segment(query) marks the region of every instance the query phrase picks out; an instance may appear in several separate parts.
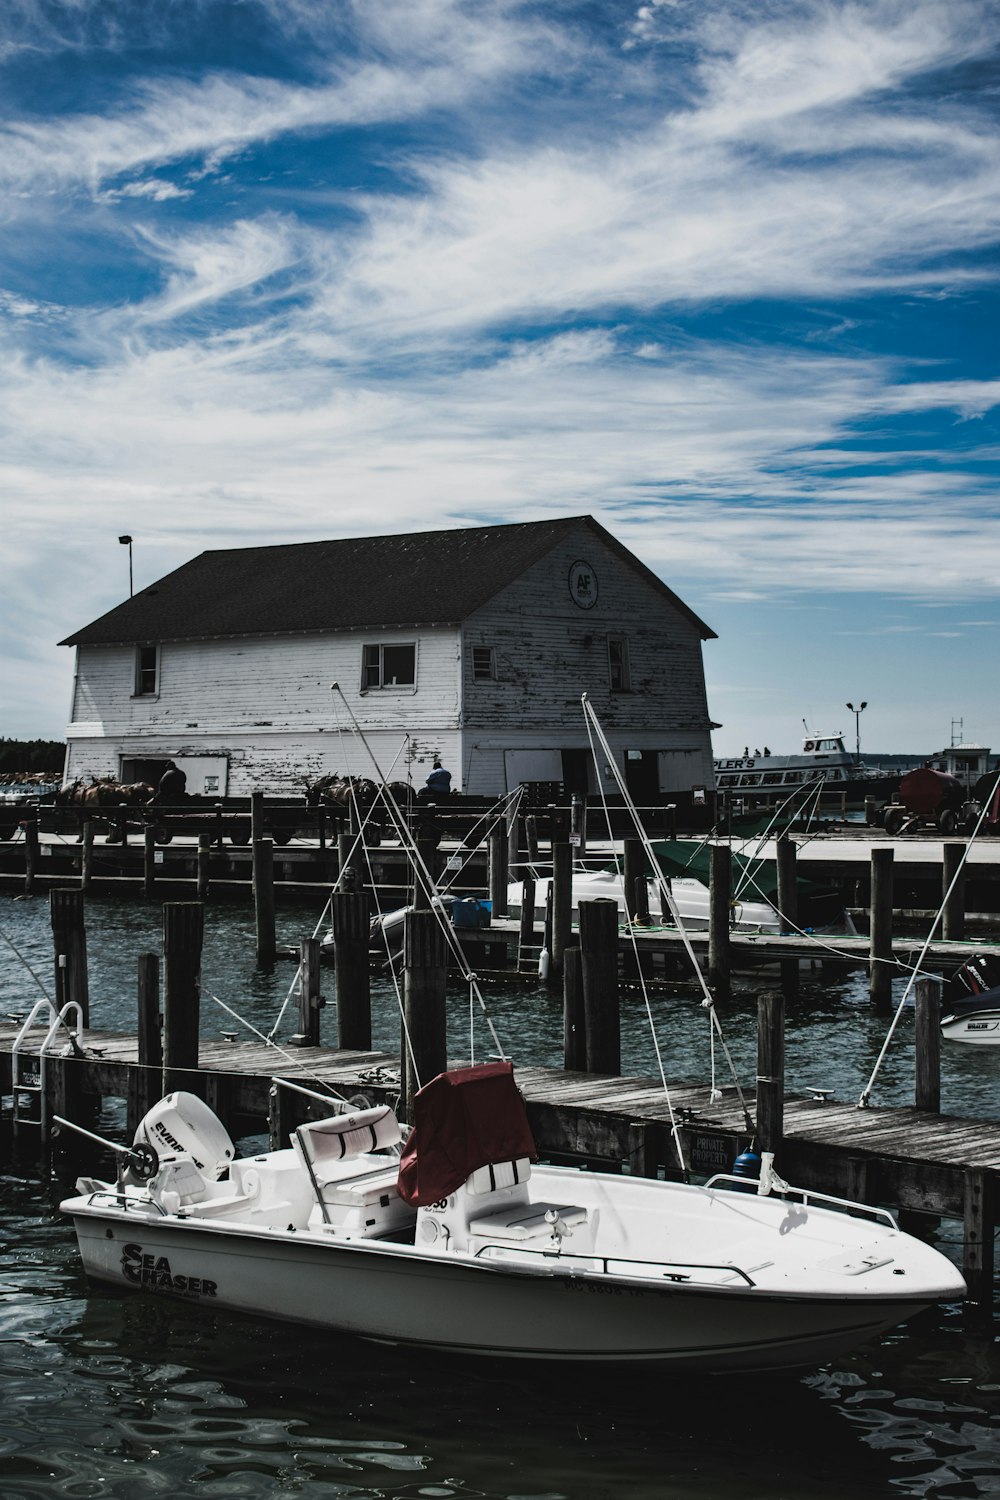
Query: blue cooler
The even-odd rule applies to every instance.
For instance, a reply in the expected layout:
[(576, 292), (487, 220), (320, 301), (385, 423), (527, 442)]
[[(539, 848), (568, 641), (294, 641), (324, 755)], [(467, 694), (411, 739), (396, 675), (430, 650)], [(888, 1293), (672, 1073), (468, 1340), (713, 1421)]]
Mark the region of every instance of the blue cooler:
[(481, 929), (488, 927), (491, 921), (491, 902), (473, 898), (455, 899), (451, 907), (451, 921), (456, 928)]

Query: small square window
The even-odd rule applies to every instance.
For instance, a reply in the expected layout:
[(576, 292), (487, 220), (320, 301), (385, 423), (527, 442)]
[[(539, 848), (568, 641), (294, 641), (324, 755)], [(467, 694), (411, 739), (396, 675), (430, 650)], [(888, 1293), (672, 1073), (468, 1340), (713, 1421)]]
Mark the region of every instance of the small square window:
[(134, 692), (136, 696), (155, 696), (158, 690), (158, 646), (139, 646), (136, 651)]
[(366, 689), (415, 685), (415, 642), (405, 644), (367, 645), (363, 647), (362, 686)]
[(494, 648), (487, 646), (477, 646), (472, 648), (472, 675), (474, 681), (487, 681), (496, 679), (496, 664)]

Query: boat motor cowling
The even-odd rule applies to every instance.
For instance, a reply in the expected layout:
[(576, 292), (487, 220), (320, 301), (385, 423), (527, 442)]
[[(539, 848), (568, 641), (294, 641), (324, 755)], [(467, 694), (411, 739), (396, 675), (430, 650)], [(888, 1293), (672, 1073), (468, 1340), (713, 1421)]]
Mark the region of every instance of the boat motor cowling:
[(209, 1180), (218, 1180), (235, 1156), (235, 1147), (224, 1126), (211, 1109), (198, 1097), (186, 1091), (176, 1091), (166, 1096), (150, 1109), (140, 1122), (134, 1135), (133, 1146), (151, 1146), (161, 1161), (184, 1156), (189, 1156), (200, 1172)]

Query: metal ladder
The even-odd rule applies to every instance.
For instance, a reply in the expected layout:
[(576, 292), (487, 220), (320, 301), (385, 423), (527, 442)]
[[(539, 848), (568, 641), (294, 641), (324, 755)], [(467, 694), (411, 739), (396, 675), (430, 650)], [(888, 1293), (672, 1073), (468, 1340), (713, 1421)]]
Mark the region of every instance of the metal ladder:
[(519, 936), (516, 965), (516, 972), (521, 975), (537, 975), (540, 956), (545, 945), (544, 940), (530, 943), (522, 943)]
[[(49, 999), (37, 1001), (19, 1029), (12, 1046), (12, 1129), (15, 1145), (20, 1131), (25, 1128), (38, 1129), (40, 1144), (47, 1145), (49, 1130), (49, 1113), (46, 1089), (46, 1060), (56, 1036), (64, 1029), (71, 1035), (68, 1050), (81, 1045), (83, 1032), (82, 1009), (78, 1001), (69, 1001), (58, 1011)], [(37, 1052), (25, 1050), (30, 1034), (40, 1026), (46, 1026), (45, 1035)]]

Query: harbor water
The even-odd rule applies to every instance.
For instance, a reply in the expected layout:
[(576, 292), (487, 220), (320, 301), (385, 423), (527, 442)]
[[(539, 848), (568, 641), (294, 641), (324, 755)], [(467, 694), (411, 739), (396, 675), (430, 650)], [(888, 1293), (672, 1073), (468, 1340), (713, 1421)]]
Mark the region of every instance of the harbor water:
[[(57, 1158), (51, 1174), (22, 1163), (0, 1176), (0, 1372), (5, 1397), (0, 1418), (0, 1493), (5, 1497), (264, 1497), (502, 1497), (507, 1500), (632, 1496), (661, 1500), (817, 1500), (901, 1496), (1000, 1496), (1000, 1353), (992, 1329), (975, 1326), (957, 1306), (935, 1310), (821, 1370), (779, 1379), (698, 1380), (444, 1358), (347, 1340), (150, 1296), (127, 1296), (88, 1282), (80, 1270), (72, 1230), (57, 1212), (73, 1173)], [(863, 973), (823, 980), (817, 970), (786, 1020), (788, 1089), (824, 1088), (856, 1100), (886, 1039), (887, 1019), (871, 1012)], [(208, 1036), (269, 1033), (290, 993), (294, 963), (255, 969), (253, 911), (214, 904), (206, 909), (201, 1031)], [(86, 903), (92, 1021), (97, 1028), (134, 1028), (137, 955), (160, 947), (160, 907), (93, 898)], [(19, 1016), (52, 984), (51, 938), (45, 897), (0, 902), (0, 1011)], [(548, 990), (496, 984), (483, 989), (498, 1037), (517, 1065), (562, 1063), (562, 1001)], [(652, 999), (665, 1072), (674, 1080), (729, 1082), (695, 991)], [(1000, 1121), (1000, 1056), (992, 1048), (943, 1045), (942, 1109)], [(721, 1015), (725, 1036), (743, 1083), (755, 1073), (756, 980), (747, 980)], [(912, 1023), (906, 1010), (871, 1096), (875, 1105), (912, 1101)], [(627, 990), (622, 1001), (623, 1070), (653, 1077), (657, 1064), (642, 994)], [(454, 1057), (487, 1056), (494, 1045), (480, 1020), (470, 1043), (468, 994), (457, 986), (450, 999), (449, 1050)], [(373, 991), (374, 1047), (398, 1052), (399, 1013), (392, 984), (378, 980)], [(320, 911), (304, 906), (279, 909), (279, 940), (292, 945), (313, 932)], [(961, 1226), (944, 1221), (933, 1234), (941, 1249), (960, 1261)], [(122, 1138), (125, 1103), (108, 1099), (98, 1129)], [(326, 975), (323, 1040), (335, 1037), (333, 975)], [(297, 1029), (293, 997), (276, 1036), (279, 1044)], [(303, 1057), (292, 1048), (274, 1069), (292, 1075)]]

